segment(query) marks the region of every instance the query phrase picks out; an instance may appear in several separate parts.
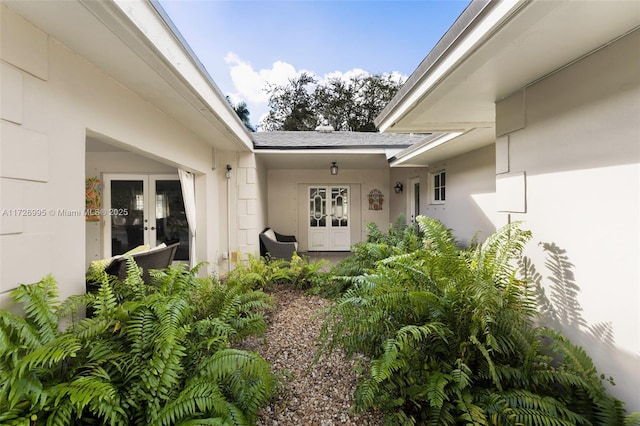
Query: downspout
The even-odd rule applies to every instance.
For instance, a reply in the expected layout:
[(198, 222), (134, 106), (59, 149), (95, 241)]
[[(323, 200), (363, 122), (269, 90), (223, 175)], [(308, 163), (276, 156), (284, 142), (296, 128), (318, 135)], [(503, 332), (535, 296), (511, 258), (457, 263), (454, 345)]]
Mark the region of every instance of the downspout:
[(231, 217), (231, 172), (232, 168), (230, 164), (227, 164), (226, 167), (227, 189), (227, 236), (228, 240), (227, 245), (227, 259), (228, 273), (230, 273), (231, 253), (231, 221), (230, 223)]

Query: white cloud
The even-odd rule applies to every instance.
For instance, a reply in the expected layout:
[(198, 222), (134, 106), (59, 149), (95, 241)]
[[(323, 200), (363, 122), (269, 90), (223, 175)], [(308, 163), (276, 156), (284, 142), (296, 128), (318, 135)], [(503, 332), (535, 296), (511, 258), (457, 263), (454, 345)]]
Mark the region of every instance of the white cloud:
[(228, 94), (233, 102), (237, 103), (244, 100), (247, 104), (251, 115), (251, 123), (257, 123), (267, 114), (268, 100), (268, 94), (266, 90), (270, 84), (283, 85), (303, 72), (296, 70), (294, 66), (285, 62), (279, 61), (274, 62), (270, 69), (254, 70), (250, 63), (241, 59), (237, 54), (230, 52), (225, 56), (225, 62), (230, 66), (230, 75), (236, 92)]
[(331, 79), (339, 79), (348, 81), (357, 76), (363, 76), (365, 77), (370, 75), (370, 73), (364, 70), (359, 68), (354, 68), (356, 69), (349, 70), (345, 72), (339, 71), (334, 71), (326, 74), (321, 78), (319, 80), (319, 84), (323, 84), (327, 82)]
[(282, 85), (287, 83), (289, 79), (297, 77), (301, 72), (296, 70), (293, 65), (280, 61), (275, 62), (270, 69), (254, 70), (250, 63), (242, 60), (237, 54), (230, 52), (225, 56), (225, 61), (230, 67), (230, 75), (236, 91), (233, 95), (249, 103), (264, 104), (266, 105), (268, 101), (268, 95), (266, 91), (268, 84)]

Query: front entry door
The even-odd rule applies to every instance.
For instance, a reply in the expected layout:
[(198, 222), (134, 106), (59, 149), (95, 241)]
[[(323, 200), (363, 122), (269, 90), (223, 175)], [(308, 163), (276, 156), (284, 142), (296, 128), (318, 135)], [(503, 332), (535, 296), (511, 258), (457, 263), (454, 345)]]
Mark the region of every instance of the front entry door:
[(349, 190), (349, 186), (309, 186), (309, 232), (309, 251), (345, 251), (350, 250)]
[(175, 260), (188, 260), (190, 240), (180, 182), (177, 175), (104, 174), (104, 202), (105, 206), (104, 225), (104, 247), (105, 257), (122, 254), (140, 245), (147, 244), (154, 247), (161, 243), (181, 242), (175, 256)]

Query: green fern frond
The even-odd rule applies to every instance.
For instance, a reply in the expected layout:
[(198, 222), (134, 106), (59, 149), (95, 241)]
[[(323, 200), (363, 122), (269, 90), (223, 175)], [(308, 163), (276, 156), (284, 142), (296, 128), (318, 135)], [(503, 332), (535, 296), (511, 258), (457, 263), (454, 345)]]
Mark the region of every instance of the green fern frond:
[(13, 353), (20, 353), (26, 349), (30, 349), (38, 347), (43, 343), (38, 329), (36, 329), (32, 323), (25, 318), (14, 314), (5, 310), (0, 310), (0, 338), (2, 342), (2, 351), (0, 354), (4, 362), (9, 357), (13, 356)]
[(142, 268), (138, 267), (138, 266), (132, 256), (125, 256), (126, 260), (126, 269), (127, 275), (124, 281), (124, 284), (131, 293), (131, 297), (135, 300), (141, 299), (145, 297), (147, 293), (147, 287), (144, 282), (142, 278)]
[(22, 304), (26, 317), (29, 321), (38, 326), (38, 332), (43, 343), (47, 343), (55, 338), (58, 332), (58, 319), (56, 312), (59, 306), (57, 284), (50, 274), (37, 283), (30, 285), (21, 285), (10, 293), (10, 296), (17, 302)]
[(445, 401), (449, 400), (448, 394), (445, 390), (445, 387), (452, 381), (452, 377), (439, 371), (433, 371), (429, 373), (426, 385), (427, 391), (426, 393), (428, 402), (432, 408), (442, 408)]
[(584, 417), (572, 411), (561, 402), (554, 398), (537, 394), (526, 390), (511, 390), (505, 392), (497, 393), (493, 395), (495, 403), (490, 405), (491, 409), (490, 416), (502, 418), (509, 418), (514, 424), (564, 426), (575, 425), (590, 424)]
[(398, 356), (399, 354), (398, 342), (394, 339), (390, 339), (385, 342), (382, 355), (378, 358), (371, 361), (371, 377), (376, 381), (381, 382), (389, 378), (394, 372), (407, 365), (404, 359)]
[(63, 360), (75, 357), (82, 347), (81, 343), (75, 336), (62, 334), (46, 343), (40, 347), (25, 355), (20, 361), (16, 367), (18, 376), (23, 376), (33, 371), (43, 369), (50, 369)]
[(151, 424), (161, 426), (179, 424), (183, 421), (191, 419), (197, 416), (201, 420), (207, 417), (211, 417), (224, 421), (228, 421), (230, 417), (225, 396), (219, 386), (216, 382), (199, 382), (186, 386), (177, 396), (162, 407), (157, 414)]
[(624, 421), (624, 425), (627, 426), (640, 426), (640, 412), (634, 412), (625, 417)]
[(118, 405), (118, 398), (117, 389), (110, 383), (102, 378), (91, 376), (79, 376), (69, 382), (60, 384), (51, 388), (51, 394), (55, 401), (54, 405), (55, 409), (49, 419), (50, 422), (60, 415), (66, 420), (69, 416), (63, 413), (62, 406), (68, 407), (69, 413), (82, 413), (86, 410), (94, 413), (108, 421), (111, 424), (120, 424), (126, 421), (126, 414)]
[(372, 407), (374, 403), (375, 396), (378, 392), (379, 388), (379, 381), (372, 379), (363, 379), (359, 384), (355, 392), (354, 397), (355, 411), (360, 413), (365, 411)]
[(176, 426), (198, 426), (207, 425), (222, 426), (226, 426), (229, 424), (222, 418), (215, 417), (217, 418), (202, 418), (190, 420), (183, 421), (176, 424)]

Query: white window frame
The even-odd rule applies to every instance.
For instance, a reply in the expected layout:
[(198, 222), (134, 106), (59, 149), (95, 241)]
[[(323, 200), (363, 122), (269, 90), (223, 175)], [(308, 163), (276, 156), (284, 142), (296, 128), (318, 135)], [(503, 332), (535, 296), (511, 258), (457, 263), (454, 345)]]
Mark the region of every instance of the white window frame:
[[(431, 174), (431, 204), (446, 204), (446, 169), (441, 169)], [(444, 190), (444, 197), (442, 197), (442, 190)], [(435, 182), (438, 181), (438, 184)], [(441, 183), (444, 181), (444, 184)]]

